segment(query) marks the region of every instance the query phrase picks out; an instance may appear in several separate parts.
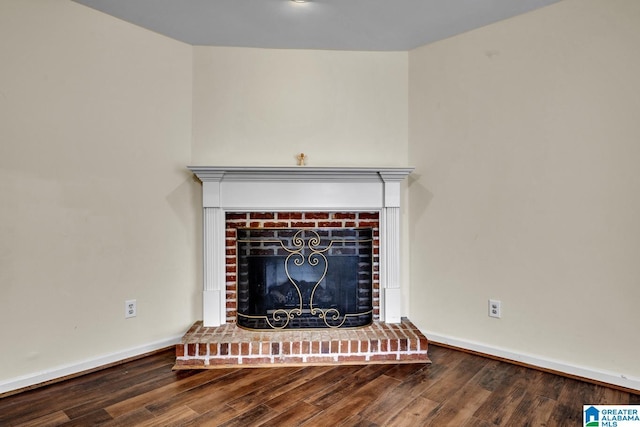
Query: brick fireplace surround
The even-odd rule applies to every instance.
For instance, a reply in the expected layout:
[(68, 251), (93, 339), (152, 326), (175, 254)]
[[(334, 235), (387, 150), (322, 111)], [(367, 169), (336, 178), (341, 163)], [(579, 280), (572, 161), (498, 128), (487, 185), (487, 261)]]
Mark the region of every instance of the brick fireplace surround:
[[(412, 168), (361, 168), (189, 167), (203, 183), (204, 257), (203, 320), (194, 324), (176, 347), (176, 363), (173, 369), (208, 369), (212, 368), (387, 363), (430, 363), (427, 354), (427, 340), (409, 320), (401, 317), (401, 296), (399, 266), (399, 232), (400, 182), (411, 172)], [(237, 282), (235, 245), (236, 227), (267, 228), (372, 227), (374, 236), (373, 283), (374, 321), (372, 325), (355, 329), (321, 329), (258, 331), (245, 330), (236, 326)]]
[(236, 322), (237, 295), (236, 232), (237, 228), (257, 228), (264, 230), (284, 228), (299, 229), (344, 228), (373, 228), (373, 261), (372, 284), (373, 316), (375, 320), (379, 320), (379, 309), (380, 305), (379, 292), (379, 212), (241, 212), (226, 212), (225, 230), (226, 242), (225, 250), (226, 256), (225, 264), (226, 268), (226, 322)]

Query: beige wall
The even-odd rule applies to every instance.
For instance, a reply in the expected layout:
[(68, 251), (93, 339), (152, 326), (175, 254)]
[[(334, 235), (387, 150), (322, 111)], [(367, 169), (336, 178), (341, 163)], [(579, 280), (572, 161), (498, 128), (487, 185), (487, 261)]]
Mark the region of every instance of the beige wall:
[[(543, 9), (414, 50), (410, 54), (410, 159), (417, 167), (410, 189), (411, 275), (412, 279), (410, 317), (419, 327), (433, 334), (621, 375), (640, 378), (638, 327), (640, 323), (640, 130), (640, 55), (640, 2), (633, 0), (567, 0)], [(504, 318), (497, 320), (487, 317), (487, 298), (502, 300)]]
[[(199, 187), (183, 167), (190, 162), (191, 124), (192, 48), (65, 0), (1, 0), (0, 5), (0, 343), (0, 381), (49, 370), (179, 336), (200, 316), (198, 209)], [(124, 320), (124, 300), (137, 299), (138, 317)]]
[(197, 47), (194, 51), (194, 94), (193, 163), (201, 165), (276, 165), (292, 166), (296, 164), (296, 153), (305, 152), (310, 166), (333, 166), (406, 165), (408, 121), (407, 81), (408, 69), (407, 52), (359, 52)]

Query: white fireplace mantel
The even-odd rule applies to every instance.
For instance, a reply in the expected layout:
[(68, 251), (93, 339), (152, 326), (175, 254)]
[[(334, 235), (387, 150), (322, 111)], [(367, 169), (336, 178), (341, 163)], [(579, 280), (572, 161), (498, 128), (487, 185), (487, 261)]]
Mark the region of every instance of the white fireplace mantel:
[(317, 211), (352, 211), (375, 210), (380, 211), (380, 252), (381, 318), (388, 323), (399, 323), (401, 318), (400, 253), (400, 219), (401, 183), (414, 169), (410, 167), (251, 167), (190, 166), (188, 167), (202, 182), (204, 262), (203, 289), (203, 326), (218, 326), (226, 322), (225, 233), (225, 213), (229, 211)]

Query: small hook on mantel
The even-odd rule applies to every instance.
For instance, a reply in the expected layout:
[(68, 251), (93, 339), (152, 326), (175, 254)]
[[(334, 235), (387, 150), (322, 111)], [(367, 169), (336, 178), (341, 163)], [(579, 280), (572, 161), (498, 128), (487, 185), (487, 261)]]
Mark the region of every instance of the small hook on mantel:
[(303, 153), (301, 153), (296, 156), (296, 157), (298, 161), (298, 166), (305, 166), (307, 158), (307, 156)]

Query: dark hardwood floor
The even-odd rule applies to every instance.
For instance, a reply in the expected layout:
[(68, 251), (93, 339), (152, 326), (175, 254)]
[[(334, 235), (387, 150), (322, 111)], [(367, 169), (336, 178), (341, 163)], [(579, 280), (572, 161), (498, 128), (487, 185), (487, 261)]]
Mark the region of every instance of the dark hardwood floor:
[(315, 426), (495, 426), (582, 426), (582, 404), (640, 404), (640, 395), (591, 384), (446, 348), (431, 345), (429, 352), (433, 365), (374, 365), (362, 366), (170, 371), (175, 359), (173, 349), (62, 382), (0, 399), (0, 426)]

